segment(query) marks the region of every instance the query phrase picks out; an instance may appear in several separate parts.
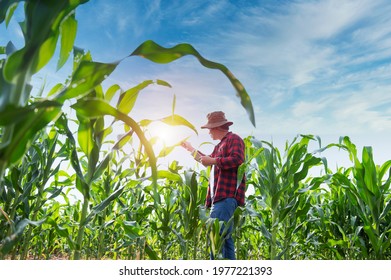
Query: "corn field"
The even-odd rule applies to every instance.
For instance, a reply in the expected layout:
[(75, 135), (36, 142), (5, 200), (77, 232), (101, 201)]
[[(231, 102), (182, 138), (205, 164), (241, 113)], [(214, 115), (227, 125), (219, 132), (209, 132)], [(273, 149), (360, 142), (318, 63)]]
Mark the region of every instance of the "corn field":
[[(75, 47), (74, 42), (77, 30), (76, 11), (86, 0), (58, 1), (0, 1), (0, 23), (8, 25), (18, 5), (24, 5), (25, 20), (21, 25), (26, 45), (19, 50), (10, 42), (0, 50), (0, 259), (209, 259), (210, 252), (218, 256), (224, 241), (219, 233), (224, 224), (210, 217), (204, 204), (208, 183), (208, 170), (185, 168), (177, 161), (172, 161), (167, 169), (157, 163), (181, 144), (160, 148), (156, 139), (148, 136), (149, 126), (157, 121), (197, 131), (194, 126), (182, 116), (175, 114), (175, 98), (171, 115), (155, 120), (148, 119), (136, 120), (132, 117), (132, 109), (141, 92), (150, 86), (172, 87), (169, 82), (161, 80), (148, 80), (126, 90), (115, 84), (104, 88), (103, 84), (121, 62), (105, 63), (94, 61), (91, 53)], [(246, 206), (237, 208), (232, 220), (237, 259), (278, 259), (291, 260), (314, 259), (391, 259), (390, 241), (391, 237), (391, 160), (381, 164), (374, 163), (371, 147), (364, 147), (360, 152), (347, 136), (341, 137), (339, 142), (321, 146), (321, 138), (311, 135), (300, 135), (286, 142), (285, 148), (278, 148), (272, 143), (249, 136), (245, 138), (246, 150), (246, 162), (240, 166), (239, 173), (247, 178)], [(168, 63), (187, 55), (195, 57), (205, 68), (221, 71), (234, 88), (251, 122), (255, 124), (251, 100), (243, 86), (224, 65), (206, 59), (190, 44), (180, 44), (170, 48), (163, 47), (152, 41), (145, 41), (124, 60), (137, 55), (157, 63)], [(59, 56), (57, 68), (72, 62), (73, 68), (67, 79), (49, 90), (33, 94), (32, 79), (53, 57), (57, 49)], [(331, 149), (340, 149), (349, 156), (352, 165), (332, 170), (322, 152)]]

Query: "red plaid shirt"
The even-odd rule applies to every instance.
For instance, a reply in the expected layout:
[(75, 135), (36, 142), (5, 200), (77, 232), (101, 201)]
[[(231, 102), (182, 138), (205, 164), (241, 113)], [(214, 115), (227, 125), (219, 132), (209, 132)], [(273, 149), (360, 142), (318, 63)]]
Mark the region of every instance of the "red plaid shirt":
[(237, 174), (238, 168), (244, 161), (245, 157), (244, 153), (245, 149), (244, 141), (237, 135), (229, 131), (224, 138), (215, 147), (210, 157), (216, 158), (216, 164), (214, 167), (214, 198), (212, 202), (211, 189), (209, 185), (206, 200), (206, 206), (209, 207), (214, 203), (226, 198), (235, 198), (237, 201), (239, 206), (243, 206), (245, 201), (245, 176), (242, 180), (238, 188), (237, 187)]

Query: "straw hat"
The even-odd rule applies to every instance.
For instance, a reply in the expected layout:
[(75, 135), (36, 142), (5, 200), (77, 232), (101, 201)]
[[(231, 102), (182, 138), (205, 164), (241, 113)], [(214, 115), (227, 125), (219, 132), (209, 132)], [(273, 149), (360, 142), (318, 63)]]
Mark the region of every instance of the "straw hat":
[(225, 116), (225, 113), (221, 111), (214, 111), (216, 112), (212, 112), (207, 115), (208, 123), (200, 127), (203, 128), (207, 128), (209, 129), (219, 127), (225, 125), (229, 126), (233, 124), (233, 122), (227, 120)]

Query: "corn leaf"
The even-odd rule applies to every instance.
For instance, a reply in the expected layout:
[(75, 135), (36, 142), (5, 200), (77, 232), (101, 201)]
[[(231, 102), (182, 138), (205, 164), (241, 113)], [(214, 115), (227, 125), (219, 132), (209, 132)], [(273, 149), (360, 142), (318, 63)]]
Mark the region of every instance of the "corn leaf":
[(175, 173), (173, 173), (167, 170), (159, 170), (157, 174), (159, 179), (167, 179), (171, 181), (180, 182), (182, 185), (182, 179), (180, 175)]
[(92, 219), (93, 217), (103, 211), (106, 207), (110, 205), (111, 202), (120, 196), (124, 189), (124, 187), (122, 187), (113, 192), (112, 194), (100, 203), (92, 208), (91, 212), (90, 213), (86, 218), (84, 221), (84, 225), (88, 224)]
[(74, 14), (66, 18), (66, 19), (61, 26), (60, 31), (61, 29), (61, 42), (60, 55), (59, 60), (57, 66), (57, 70), (61, 68), (66, 62), (69, 56), (73, 49), (73, 45), (76, 37), (77, 27), (77, 22)]
[(29, 225), (39, 226), (44, 223), (45, 219), (43, 219), (39, 221), (32, 221), (26, 218), (24, 218), (16, 224), (14, 232), (5, 238), (0, 245), (0, 252), (3, 254), (7, 254), (19, 240), (19, 239), (23, 234), (25, 228)]
[(235, 89), (243, 107), (244, 107), (248, 114), (251, 122), (255, 127), (255, 118), (252, 103), (250, 98), (247, 92), (241, 82), (232, 74), (227, 67), (221, 64), (205, 59), (192, 45), (188, 44), (179, 44), (171, 48), (165, 48), (150, 40), (143, 43), (134, 51), (129, 56), (139, 56), (150, 60), (156, 63), (169, 63), (184, 56), (188, 55), (192, 55), (196, 57), (200, 62), (204, 66), (208, 68), (221, 70), (220, 71), (228, 78)]
[(75, 98), (79, 98), (87, 94), (93, 90), (97, 86), (113, 72), (117, 65), (116, 63), (103, 63), (87, 61), (82, 61), (76, 70), (72, 77), (71, 83), (69, 87), (58, 95), (55, 99), (61, 103), (68, 99)]
[(121, 90), (120, 86), (116, 84), (109, 87), (109, 88), (106, 92), (105, 97), (104, 97), (107, 102), (110, 102), (114, 96), (116, 92)]
[(21, 3), (21, 0), (9, 0), (7, 1), (0, 1), (0, 23), (2, 23), (5, 19), (8, 26), (9, 21), (13, 14), (13, 13), (17, 6), (20, 1)]
[(125, 114), (129, 114), (129, 113), (133, 108), (137, 99), (139, 92), (148, 86), (154, 83), (152, 80), (147, 80), (121, 94), (118, 102), (117, 105), (118, 110)]
[(45, 127), (51, 122), (56, 120), (60, 116), (60, 112), (61, 112), (59, 107), (50, 107), (46, 108), (42, 108), (36, 109), (25, 114), (23, 121), (19, 119), (19, 122), (15, 125), (14, 132), (12, 136), (12, 140), (4, 147), (0, 151), (1, 159), (11, 164), (17, 162), (24, 154), (29, 145), (29, 143), (38, 131), (39, 131)]
[(191, 129), (198, 135), (198, 132), (196, 128), (191, 123), (181, 116), (176, 114), (160, 119), (160, 121), (164, 123), (169, 125), (174, 126), (182, 125), (187, 127)]
[(94, 141), (92, 133), (93, 133), (91, 124), (89, 119), (81, 119), (79, 120), (78, 133), (78, 142), (81, 148), (85, 155), (89, 158), (92, 150), (95, 144)]

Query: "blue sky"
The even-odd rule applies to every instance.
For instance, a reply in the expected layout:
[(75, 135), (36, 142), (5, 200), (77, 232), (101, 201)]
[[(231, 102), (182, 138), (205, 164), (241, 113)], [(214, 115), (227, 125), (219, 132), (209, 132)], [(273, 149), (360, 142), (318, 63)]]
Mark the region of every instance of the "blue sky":
[[(190, 120), (197, 128), (206, 122), (206, 113), (216, 110), (224, 111), (228, 119), (235, 122), (231, 129), (244, 137), (249, 135), (281, 145), (298, 134), (318, 134), (325, 144), (338, 141), (339, 137), (349, 135), (360, 151), (363, 146), (373, 146), (376, 162), (381, 163), (391, 158), (391, 149), (388, 144), (391, 134), (391, 3), (387, 0), (371, 0), (267, 1), (221, 0), (217, 1), (153, 0), (149, 1), (121, 0), (116, 1), (92, 0), (78, 8), (76, 15), (79, 22), (76, 45), (90, 51), (96, 61), (111, 62), (127, 57), (141, 42), (151, 39), (167, 48), (179, 43), (191, 43), (205, 58), (225, 64), (244, 85), (252, 99), (256, 118), (256, 129), (252, 126), (231, 85), (221, 72), (202, 67), (194, 57), (187, 57), (166, 65), (155, 64), (138, 57), (126, 58), (106, 83), (111, 84), (117, 83), (125, 89), (133, 86), (147, 79), (163, 79), (172, 85), (171, 89), (152, 87), (141, 94), (131, 115), (136, 119), (165, 117), (171, 113), (173, 96), (177, 96), (175, 112)], [(190, 130), (170, 131), (179, 134), (178, 138), (188, 136), (197, 145), (209, 139), (206, 131), (199, 130), (200, 136), (194, 135)], [(63, 81), (69, 69), (65, 67), (58, 73), (45, 69), (37, 78), (45, 76), (54, 85), (57, 81)], [(12, 23), (7, 30), (0, 29), (7, 36), (0, 36), (1, 46), (11, 37), (16, 42), (20, 33), (16, 24)]]

